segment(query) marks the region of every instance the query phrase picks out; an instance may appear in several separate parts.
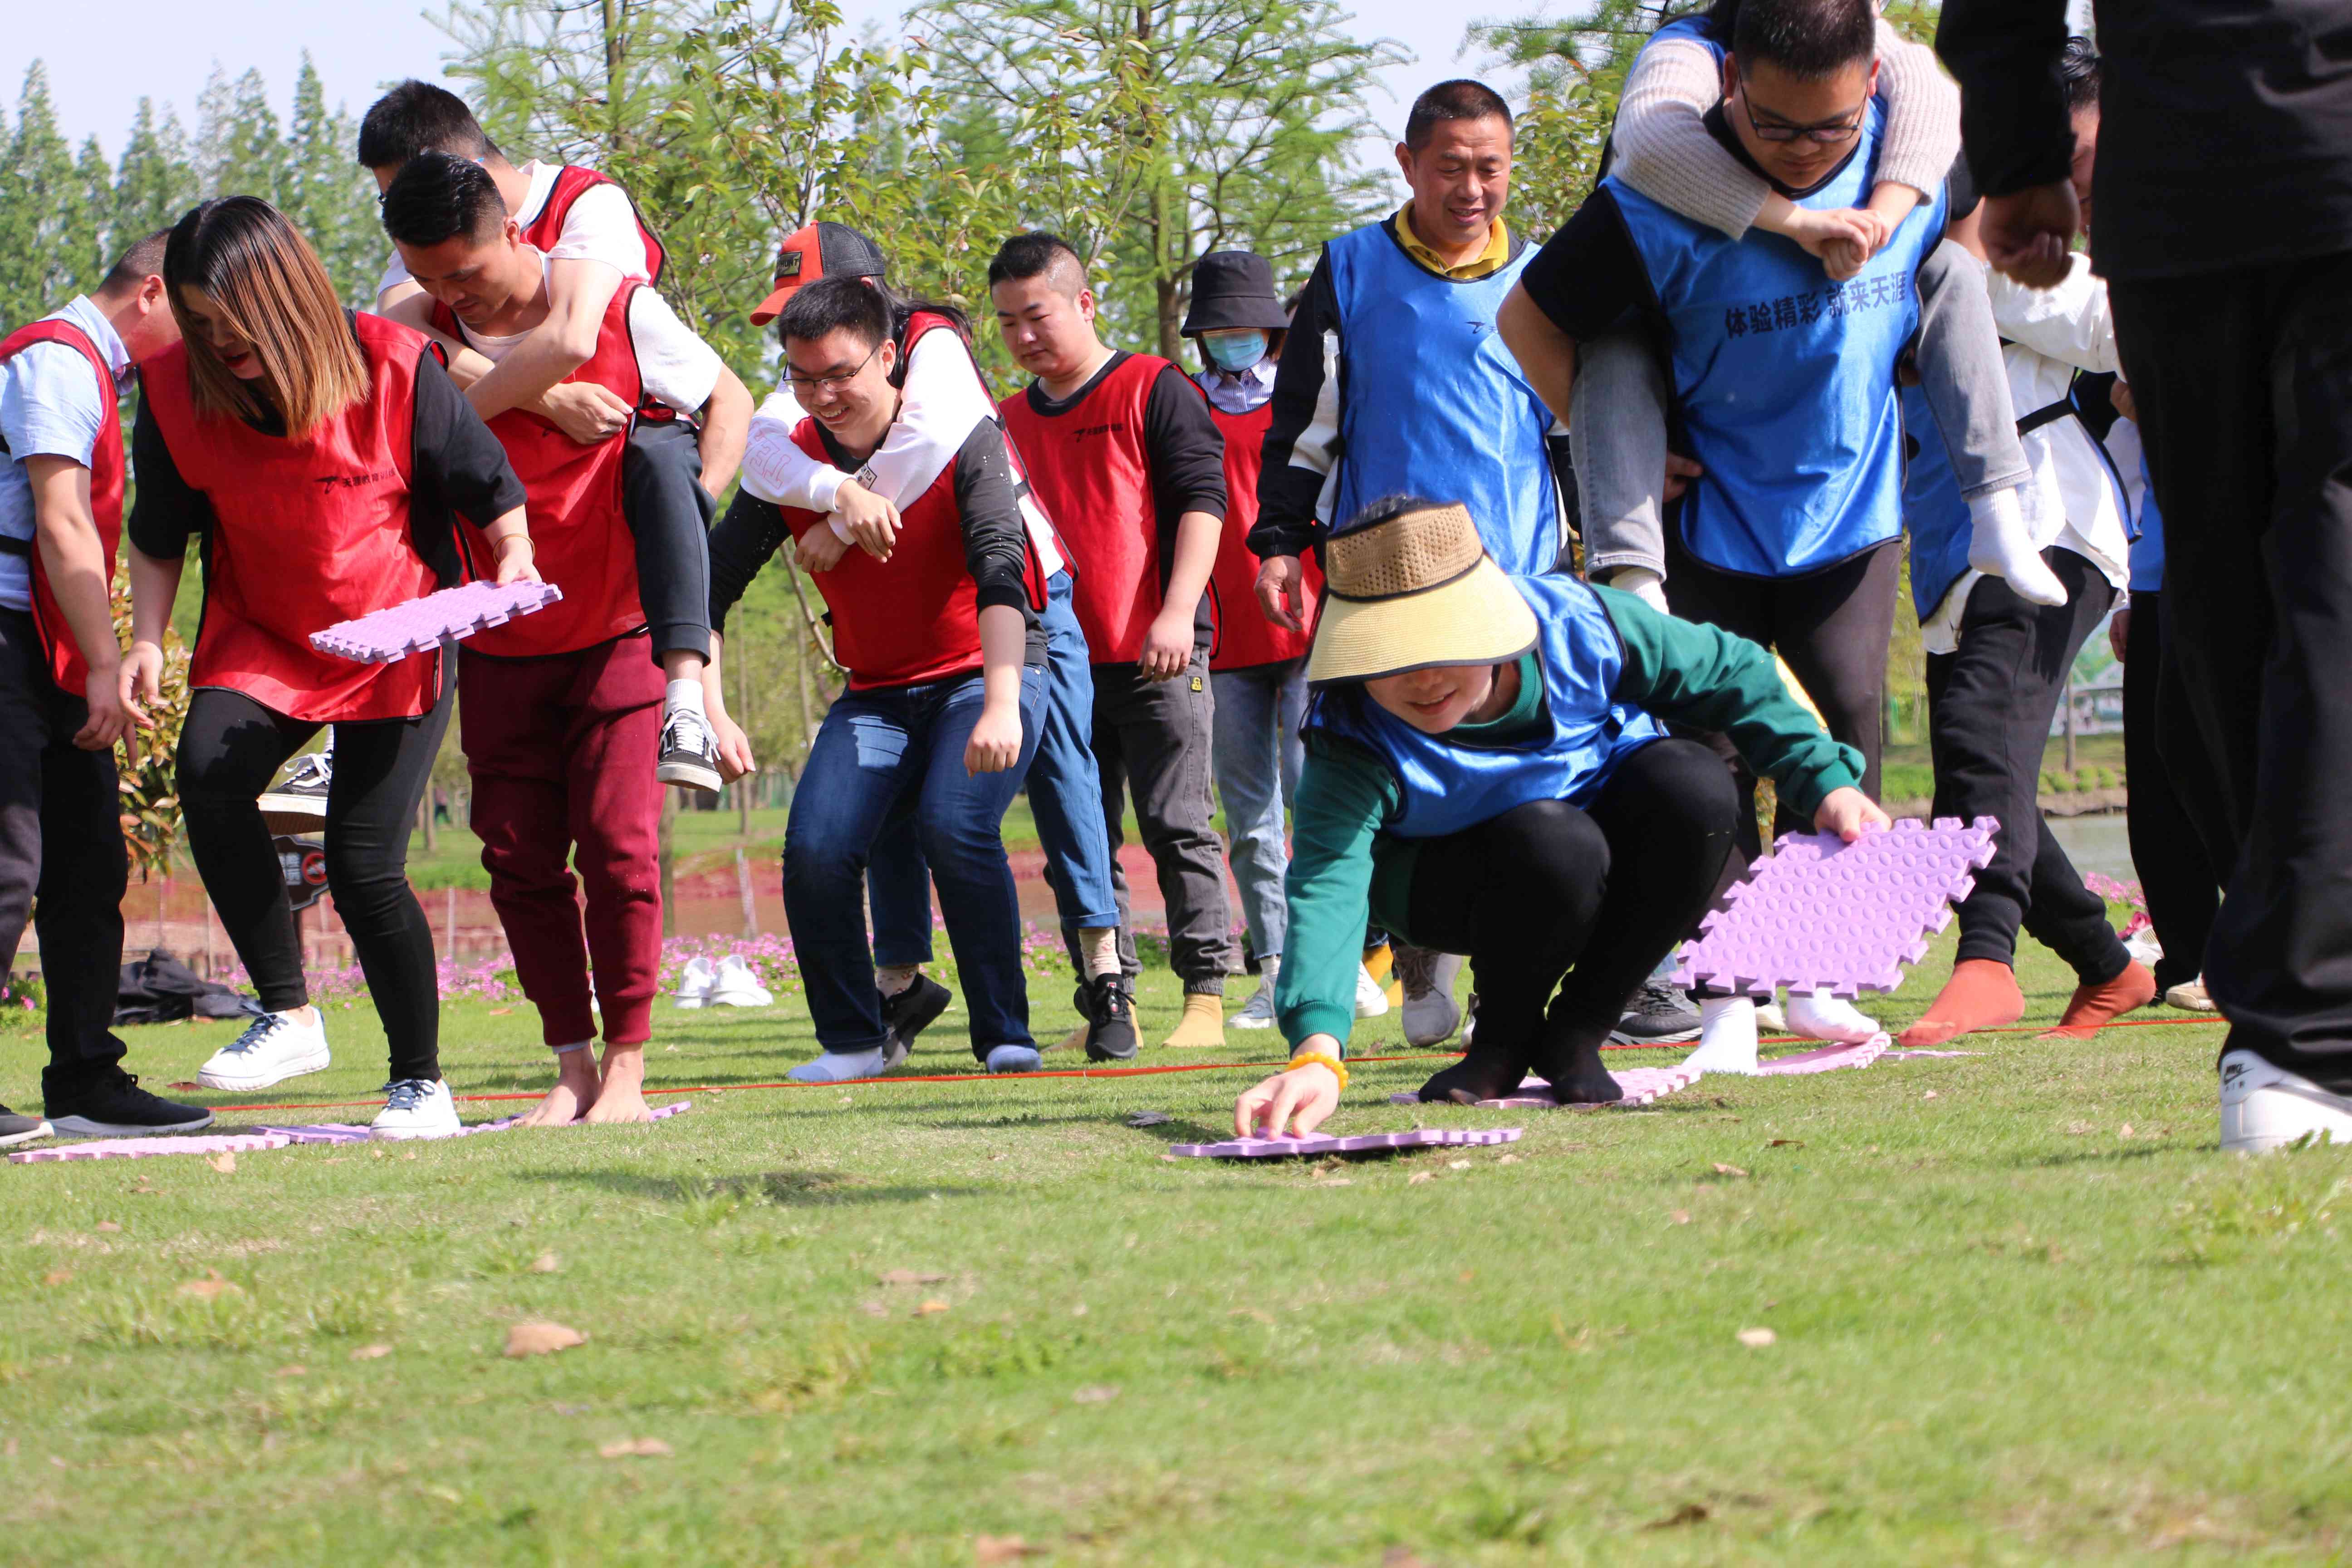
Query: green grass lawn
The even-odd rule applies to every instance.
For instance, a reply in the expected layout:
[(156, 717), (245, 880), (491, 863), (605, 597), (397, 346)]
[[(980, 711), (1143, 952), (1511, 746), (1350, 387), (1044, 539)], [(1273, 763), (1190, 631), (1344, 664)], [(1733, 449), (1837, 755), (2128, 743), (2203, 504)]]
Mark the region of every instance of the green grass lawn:
[[(1362, 1065), (1337, 1127), (1523, 1124), (1519, 1144), (1387, 1160), (1238, 1166), (1161, 1160), (1163, 1143), (1217, 1135), (1249, 1071), (696, 1093), (691, 1112), (656, 1128), (513, 1133), (410, 1148), (299, 1148), (244, 1155), (226, 1173), (195, 1159), (0, 1167), (9, 1200), (0, 1268), (0, 1560), (47, 1563), (1522, 1564), (1601, 1562), (2005, 1563), (2341, 1557), (2352, 1520), (2352, 1468), (2331, 1359), (2342, 1334), (2349, 1155), (2325, 1150), (2245, 1163), (2215, 1152), (2212, 1026), (2114, 1029), (2092, 1043), (1990, 1037), (1979, 1056), (1775, 1081), (1714, 1079), (1640, 1113), (1483, 1112), (1385, 1105), (1429, 1064)], [(797, 996), (772, 1014), (659, 1012), (656, 1078), (724, 1086), (772, 1080), (812, 1047)], [(444, 1059), (460, 1093), (526, 1089), (547, 1073), (530, 1011), (450, 1005)], [(331, 1016), (338, 1067), (275, 1098), (364, 1100), (380, 1081), (381, 1038), (364, 1005)], [(138, 1030), (131, 1064), (156, 1086), (190, 1075), (227, 1026)], [(509, 1325), (557, 1321), (589, 1336), (562, 1355), (507, 1360)], [(0, 1100), (37, 1102), (36, 1043), (19, 1031), (0, 1047)], [(2057, 963), (2030, 948), (2032, 1018), (2052, 1019), (2067, 989)], [(921, 1072), (969, 1068), (951, 1013), (914, 1059)], [(1947, 943), (1882, 1016), (1915, 1016), (1949, 959)], [(1173, 1022), (1174, 985), (1149, 975), (1144, 1024)], [(1067, 1022), (1058, 985), (1038, 985), (1040, 1033)], [(1270, 1038), (1238, 1035), (1225, 1059), (1273, 1057)], [(1174, 1117), (1149, 1131), (1122, 1125), (1145, 1108)]]

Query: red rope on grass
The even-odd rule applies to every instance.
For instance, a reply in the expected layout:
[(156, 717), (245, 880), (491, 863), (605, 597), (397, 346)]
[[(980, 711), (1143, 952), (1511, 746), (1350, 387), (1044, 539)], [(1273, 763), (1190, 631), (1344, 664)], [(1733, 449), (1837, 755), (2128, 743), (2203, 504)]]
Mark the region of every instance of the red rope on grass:
[[(1110, 1079), (1274, 1068), (1278, 1062), (1269, 1061), (1181, 1063), (1118, 1068), (1098, 1067), (1045, 1070), (1023, 1074), (962, 1073), (895, 1076), (835, 1083), (804, 1083), (784, 1080), (730, 1085), (703, 1085), (643, 1089), (646, 1097), (775, 1089), (835, 1089), (916, 1084), (1031, 1081), (1042, 1079)], [(229, 1103), (210, 1107), (215, 1110), (268, 1111), (364, 1107), (381, 1103), (373, 1100), (346, 1101), (288, 1102), (255, 1105)], [(1350, 1065), (1454, 1059), (1461, 1053), (1430, 1052), (1349, 1058)], [(2210, 1025), (2227, 1022), (2218, 1017), (2134, 1020), (2106, 1024), (2103, 1028)], [(541, 1090), (452, 1095), (457, 1101), (482, 1102), (541, 1099)], [(1977, 1035), (2041, 1034), (2053, 1026), (2036, 1025), (1973, 1031)], [(1607, 1051), (1658, 1050), (1667, 1046), (1630, 1044), (1601, 1046)], [(1801, 1037), (1768, 1037), (1762, 1044), (1804, 1044)]]

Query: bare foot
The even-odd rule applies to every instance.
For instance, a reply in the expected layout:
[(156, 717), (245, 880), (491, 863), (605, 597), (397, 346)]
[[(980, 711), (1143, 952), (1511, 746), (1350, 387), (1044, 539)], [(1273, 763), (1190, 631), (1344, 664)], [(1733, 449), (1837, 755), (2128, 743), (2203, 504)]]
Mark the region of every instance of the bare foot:
[(644, 1069), (643, 1045), (606, 1045), (604, 1057), (602, 1088), (593, 1106), (588, 1110), (585, 1121), (596, 1124), (650, 1122), (653, 1114), (643, 1098)]
[(519, 1125), (525, 1127), (569, 1126), (599, 1100), (600, 1086), (592, 1050), (583, 1048), (559, 1055), (559, 1081), (539, 1105), (520, 1120)]

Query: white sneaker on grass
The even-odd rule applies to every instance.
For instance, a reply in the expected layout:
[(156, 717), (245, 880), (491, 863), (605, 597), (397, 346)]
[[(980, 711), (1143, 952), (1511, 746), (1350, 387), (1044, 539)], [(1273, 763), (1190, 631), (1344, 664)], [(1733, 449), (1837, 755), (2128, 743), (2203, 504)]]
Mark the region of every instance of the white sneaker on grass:
[(2316, 1142), (2352, 1144), (2352, 1099), (2326, 1090), (2304, 1078), (2276, 1066), (2252, 1051), (2242, 1049), (2226, 1052), (2219, 1063), (2221, 1146), (2223, 1152), (2263, 1152), (2292, 1145), (2308, 1138)]
[(711, 1006), (763, 1007), (773, 1005), (773, 995), (761, 984), (745, 960), (740, 954), (727, 954), (718, 964), (706, 1002)]
[(1354, 1012), (1356, 1018), (1361, 1019), (1383, 1016), (1391, 1009), (1382, 984), (1372, 975), (1368, 968), (1360, 964), (1355, 994)]
[(387, 1104), (370, 1124), (373, 1138), (393, 1141), (425, 1140), (453, 1136), (461, 1130), (452, 1094), (443, 1080), (403, 1079), (386, 1084)]
[(676, 1006), (682, 1008), (699, 1008), (707, 1005), (715, 980), (715, 970), (707, 957), (697, 956), (688, 960), (673, 999)]
[(1276, 1022), (1275, 1001), (1276, 970), (1270, 963), (1265, 965), (1257, 987), (1238, 1012), (1225, 1020), (1227, 1028), (1255, 1030), (1274, 1027)]
[(306, 1021), (302, 1010), (264, 1014), (255, 1018), (236, 1040), (215, 1053), (199, 1070), (195, 1081), (204, 1088), (230, 1091), (250, 1091), (268, 1088), (292, 1078), (323, 1070), (331, 1065), (330, 1050), (323, 1031), (323, 1016), (313, 1006)]

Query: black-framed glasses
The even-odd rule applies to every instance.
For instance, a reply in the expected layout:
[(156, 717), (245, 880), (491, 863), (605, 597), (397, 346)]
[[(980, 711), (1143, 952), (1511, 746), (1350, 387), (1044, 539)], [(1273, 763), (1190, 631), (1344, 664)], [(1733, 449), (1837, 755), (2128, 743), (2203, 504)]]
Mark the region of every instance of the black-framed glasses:
[(1833, 146), (1850, 141), (1858, 133), (1867, 110), (1867, 103), (1842, 121), (1801, 126), (1777, 122), (1767, 124), (1758, 121), (1753, 104), (1743, 96), (1743, 110), (1758, 140), (1769, 142), (1788, 142), (1803, 136), (1820, 145)]
[(877, 342), (869, 354), (855, 367), (847, 371), (811, 376), (788, 369), (786, 379), (788, 384), (796, 395), (824, 388), (838, 389), (855, 379), (877, 356), (887, 339)]

